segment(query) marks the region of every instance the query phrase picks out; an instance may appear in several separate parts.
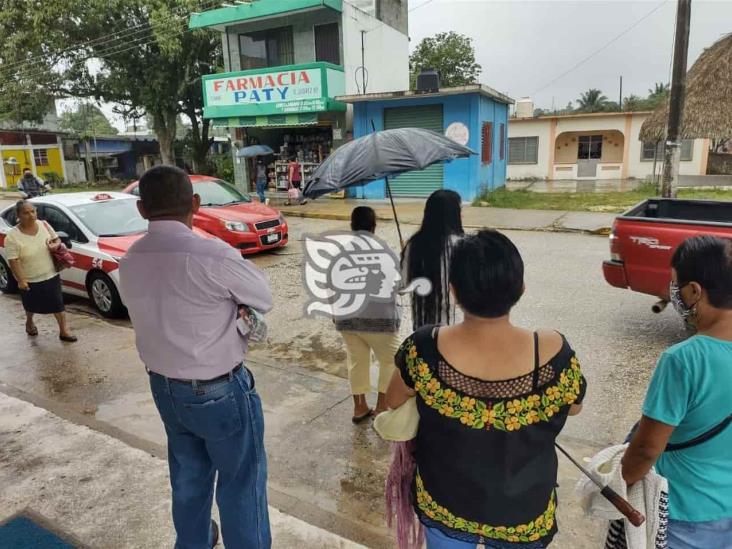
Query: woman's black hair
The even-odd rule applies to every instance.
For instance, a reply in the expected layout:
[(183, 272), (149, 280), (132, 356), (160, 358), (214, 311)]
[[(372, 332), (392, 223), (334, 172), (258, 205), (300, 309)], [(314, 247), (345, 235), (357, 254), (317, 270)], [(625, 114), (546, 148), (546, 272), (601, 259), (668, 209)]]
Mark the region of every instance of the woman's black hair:
[[(461, 199), (459, 194), (451, 190), (439, 190), (432, 193), (426, 202), (422, 224), (420, 228), (409, 240), (402, 255), (402, 270), (406, 273), (407, 283), (422, 276), (432, 282), (432, 292), (423, 298), (413, 293), (412, 302), (413, 325), (415, 330), (422, 326), (446, 321), (450, 323), (453, 319), (449, 317), (451, 312), (448, 278), (450, 256), (454, 237), (464, 235), (461, 216)], [(443, 309), (447, 312), (448, 318), (442, 318)]]
[(450, 279), (457, 301), (463, 310), (475, 316), (486, 318), (494, 318), (505, 316), (521, 298), (524, 288), (524, 263), (518, 250), (511, 240), (500, 232), (485, 228), (474, 235), (466, 236), (458, 242), (453, 250), (450, 271)]
[(725, 309), (732, 309), (732, 240), (727, 238), (721, 238), (709, 235), (688, 238), (677, 248), (672, 258), (672, 267), (676, 270), (679, 286), (682, 287), (692, 282), (696, 282), (706, 291), (710, 304), (715, 307)]
[(365, 206), (359, 206), (354, 208), (351, 215), (351, 230), (356, 231), (361, 231), (374, 232), (376, 225), (376, 216), (375, 212), (371, 207)]

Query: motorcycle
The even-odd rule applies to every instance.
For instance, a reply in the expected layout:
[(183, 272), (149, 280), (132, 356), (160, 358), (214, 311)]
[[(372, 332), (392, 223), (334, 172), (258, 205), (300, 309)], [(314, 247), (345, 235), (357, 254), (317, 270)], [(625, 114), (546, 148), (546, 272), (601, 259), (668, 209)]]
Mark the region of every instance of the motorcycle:
[(24, 200), (40, 196), (43, 196), (47, 194), (51, 191), (51, 186), (43, 182), (37, 189), (30, 190), (26, 190), (22, 188), (19, 188), (18, 191), (21, 196)]

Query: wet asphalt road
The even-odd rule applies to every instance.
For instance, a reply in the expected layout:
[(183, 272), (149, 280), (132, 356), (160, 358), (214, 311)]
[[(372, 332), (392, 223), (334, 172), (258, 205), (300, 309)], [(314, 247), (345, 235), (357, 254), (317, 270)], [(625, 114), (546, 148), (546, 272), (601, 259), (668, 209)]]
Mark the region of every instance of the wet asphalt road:
[[(610, 444), (622, 438), (637, 417), (648, 380), (658, 357), (664, 349), (686, 337), (684, 331), (671, 307), (659, 315), (651, 313), (652, 297), (610, 287), (602, 278), (601, 263), (609, 255), (606, 237), (576, 234), (539, 232), (509, 232), (521, 252), (526, 266), (526, 293), (514, 312), (514, 321), (528, 328), (550, 328), (562, 332), (576, 350), (589, 385), (584, 411), (580, 419), (568, 426), (567, 434), (598, 445)], [(347, 377), (343, 346), (330, 321), (305, 317), (303, 311), (307, 298), (302, 279), (302, 242), (304, 235), (346, 228), (346, 222), (312, 219), (290, 218), (290, 244), (285, 248), (251, 257), (252, 261), (267, 273), (275, 298), (275, 309), (268, 315), (269, 339), (266, 345), (255, 346), (251, 352), (254, 357)], [(86, 315), (99, 316), (86, 300), (69, 297), (68, 310)], [(376, 231), (396, 249), (398, 241), (394, 224), (384, 224)], [(405, 237), (417, 228), (407, 225), (403, 229)], [(129, 320), (114, 320), (114, 325), (129, 326)], [(406, 321), (401, 329), (405, 337), (410, 332)]]
[[(304, 318), (305, 291), (302, 284), (302, 235), (344, 228), (345, 222), (293, 218), (290, 222), (291, 243), (285, 249), (256, 256), (252, 260), (267, 273), (275, 295), (275, 308), (268, 317), (269, 341), (252, 349), (252, 361), (269, 367), (258, 367), (267, 421), (271, 492), (277, 508), (373, 547), (384, 546), (381, 489), (389, 449), (369, 430), (352, 428), (346, 418), (350, 412), (347, 392), (323, 372), (346, 378), (345, 352), (329, 321)], [(670, 309), (657, 316), (650, 311), (654, 298), (608, 287), (602, 276), (601, 264), (608, 254), (607, 238), (594, 236), (535, 232), (510, 232), (526, 263), (526, 294), (513, 314), (516, 322), (530, 328), (550, 328), (562, 331), (576, 350), (590, 386), (582, 415), (569, 421), (562, 437), (580, 456), (621, 440), (638, 415), (643, 395), (656, 360), (662, 350), (686, 336), (677, 318)], [(24, 396), (61, 415), (67, 409), (115, 428), (99, 427), (114, 436), (129, 432), (143, 441), (164, 442), (162, 429), (151, 402), (144, 374), (134, 358), (129, 320), (102, 321), (85, 299), (69, 298), (72, 325), (83, 338), (79, 345), (60, 349), (52, 340), (52, 322), (43, 320), (40, 339), (29, 346), (22, 331), (22, 316), (16, 296), (1, 296), (0, 313), (5, 332), (0, 337), (0, 383), (23, 391)], [(587, 540), (592, 524), (564, 522), (566, 539)], [(396, 248), (397, 235), (393, 224), (385, 224), (376, 230)], [(566, 543), (562, 547), (596, 547), (587, 541)], [(560, 478), (576, 478), (574, 470), (560, 471)], [(358, 524), (343, 526), (348, 517), (358, 517)], [(416, 227), (403, 227), (407, 235)]]

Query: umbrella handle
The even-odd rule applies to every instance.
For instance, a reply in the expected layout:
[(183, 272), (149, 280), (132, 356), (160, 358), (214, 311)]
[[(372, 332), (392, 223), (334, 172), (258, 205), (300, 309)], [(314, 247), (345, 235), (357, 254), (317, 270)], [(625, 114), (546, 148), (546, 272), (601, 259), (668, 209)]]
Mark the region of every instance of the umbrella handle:
[(385, 177), (386, 188), (390, 200), (399, 238), (400, 244), (400, 248), (403, 249), (404, 247), (404, 243), (397, 214), (389, 181), (388, 177)]

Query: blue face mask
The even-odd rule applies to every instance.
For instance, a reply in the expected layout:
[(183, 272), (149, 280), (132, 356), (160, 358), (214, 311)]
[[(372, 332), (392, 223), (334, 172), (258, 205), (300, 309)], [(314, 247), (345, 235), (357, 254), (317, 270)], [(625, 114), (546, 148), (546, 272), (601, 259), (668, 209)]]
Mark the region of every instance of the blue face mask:
[(684, 320), (688, 320), (692, 314), (693, 306), (691, 307), (687, 306), (683, 300), (680, 287), (676, 283), (672, 281), (669, 288), (670, 300), (674, 308), (677, 312)]

